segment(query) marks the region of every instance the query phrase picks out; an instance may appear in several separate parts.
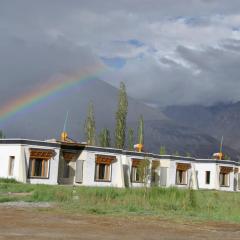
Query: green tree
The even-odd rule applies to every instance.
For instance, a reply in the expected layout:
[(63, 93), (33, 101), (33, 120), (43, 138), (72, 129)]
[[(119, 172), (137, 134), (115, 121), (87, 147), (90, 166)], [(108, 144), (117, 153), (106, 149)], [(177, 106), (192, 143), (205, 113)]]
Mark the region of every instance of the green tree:
[(146, 198), (147, 192), (148, 183), (148, 179), (149, 179), (151, 175), (149, 167), (150, 165), (150, 160), (146, 158), (142, 159), (144, 160), (141, 160), (138, 166), (138, 170), (140, 181), (141, 182), (143, 183), (144, 187), (144, 198)]
[(138, 143), (143, 145), (144, 143), (144, 122), (142, 114), (139, 119), (138, 126)]
[(166, 155), (166, 150), (165, 146), (160, 146), (160, 153), (159, 151), (160, 155)]
[(131, 151), (135, 150), (134, 149), (134, 130), (131, 128), (129, 128), (128, 131), (128, 149)]
[(92, 100), (89, 104), (88, 108), (88, 112), (87, 117), (85, 121), (84, 129), (85, 131), (85, 136), (87, 143), (87, 144), (91, 145), (95, 145), (96, 141), (95, 139), (96, 135), (95, 119), (94, 114), (94, 108)]
[(138, 166), (138, 169), (140, 181), (141, 182), (145, 184), (147, 184), (147, 181), (149, 177), (149, 170), (148, 172), (150, 163), (149, 159), (145, 158), (141, 160)]
[(186, 155), (186, 157), (191, 157), (191, 153), (187, 152)]
[(0, 139), (4, 139), (5, 137), (5, 136), (2, 130), (0, 130)]
[(231, 160), (231, 157), (229, 155), (225, 154), (223, 156), (223, 160)]
[(177, 151), (172, 155), (179, 156), (179, 152)]
[(102, 147), (110, 147), (111, 145), (111, 140), (110, 133), (109, 129), (105, 128), (104, 128), (100, 131), (99, 136), (99, 145)]
[(125, 145), (126, 131), (126, 121), (127, 115), (128, 101), (125, 84), (122, 81), (120, 84), (119, 95), (118, 104), (118, 108), (116, 113), (116, 117), (115, 136), (115, 144), (116, 148), (120, 148), (123, 149)]

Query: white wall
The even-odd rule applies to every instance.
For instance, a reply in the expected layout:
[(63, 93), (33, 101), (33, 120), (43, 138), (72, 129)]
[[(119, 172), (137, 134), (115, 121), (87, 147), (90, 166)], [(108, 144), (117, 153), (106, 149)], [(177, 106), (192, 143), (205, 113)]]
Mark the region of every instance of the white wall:
[[(20, 174), (21, 166), (21, 156), (22, 158), (21, 149), (21, 145), (17, 144), (11, 145), (5, 144), (1, 144), (0, 147), (0, 177), (3, 178), (13, 178), (17, 180), (18, 181), (23, 181), (22, 175)], [(13, 176), (9, 176), (8, 174), (9, 168), (9, 162), (10, 156), (14, 156), (15, 157), (14, 164), (13, 172)]]
[(177, 163), (191, 164), (191, 162), (187, 161), (185, 161), (180, 159), (178, 160), (168, 160), (170, 161), (169, 176), (169, 185), (167, 186), (175, 186), (181, 188), (187, 188), (189, 187), (192, 174), (192, 166), (191, 168), (187, 170), (187, 184), (185, 185), (176, 184), (176, 175)]
[[(84, 161), (83, 166), (83, 181), (81, 185), (88, 186), (92, 186), (111, 187), (125, 187), (124, 182), (124, 178), (123, 174), (122, 163), (121, 154), (117, 154), (109, 153), (98, 151), (89, 151), (83, 150), (83, 151), (80, 155), (79, 160), (83, 160)], [(95, 161), (96, 161), (95, 157), (97, 154), (102, 155), (116, 156), (116, 161), (114, 161), (111, 165), (111, 181), (107, 182), (103, 181), (95, 181)]]
[[(34, 145), (35, 146), (28, 145), (26, 146), (24, 146), (24, 158), (26, 162), (26, 168), (27, 182), (34, 184), (47, 184), (54, 185), (58, 184), (58, 177), (59, 159), (59, 148), (49, 147), (42, 146), (38, 146)], [(28, 176), (29, 164), (30, 151), (29, 150), (30, 148), (41, 149), (54, 150), (55, 152), (55, 156), (49, 160), (48, 173), (48, 178), (32, 177), (31, 178)]]
[[(0, 178), (14, 178), (18, 181), (36, 184), (58, 184), (58, 182), (62, 183), (75, 184), (75, 177), (76, 161), (72, 162), (71, 166), (73, 170), (73, 178), (68, 181), (64, 182), (59, 175), (61, 166), (59, 166), (60, 158), (60, 151), (59, 147), (42, 146), (34, 145), (8, 144), (0, 144)], [(131, 183), (131, 175), (132, 159), (144, 159), (144, 156), (133, 155), (129, 155), (114, 153), (101, 151), (101, 148), (93, 151), (85, 150), (82, 151), (78, 159), (84, 161), (83, 166), (83, 182), (79, 185), (90, 186), (98, 186), (125, 187), (125, 184), (130, 187), (141, 187), (145, 185), (142, 183)], [(234, 172), (230, 173), (230, 187), (223, 187), (219, 186), (219, 174), (220, 166), (233, 167), (237, 167), (230, 163), (221, 163), (221, 164), (209, 161), (210, 162), (203, 161), (199, 158), (195, 163), (194, 159), (193, 162), (181, 160), (171, 159), (166, 156), (166, 158), (161, 158), (160, 161), (160, 167), (167, 167), (167, 174), (166, 187), (173, 186), (181, 187), (185, 188), (189, 186), (190, 181), (194, 168), (197, 173), (197, 182), (200, 189), (214, 189), (228, 191), (234, 191)], [(49, 149), (54, 150), (56, 154), (53, 158), (49, 160), (49, 177), (45, 179), (43, 178), (29, 178), (28, 175), (30, 148)], [(104, 155), (116, 156), (116, 160), (111, 165), (111, 182), (95, 181), (95, 157), (97, 154)], [(176, 163), (187, 163), (192, 165), (192, 168), (188, 170), (188, 185), (176, 185)], [(14, 163), (13, 176), (8, 176), (10, 155), (15, 157)], [(210, 171), (210, 184), (206, 184), (206, 171)], [(149, 158), (149, 160), (159, 160), (158, 158)], [(150, 182), (148, 182), (148, 186), (151, 186)]]
[[(217, 172), (216, 163), (195, 163), (195, 169), (197, 173), (197, 175), (198, 185), (200, 189), (218, 189), (219, 185), (219, 178)], [(210, 184), (206, 184), (206, 171), (210, 171)]]
[[(234, 191), (234, 172), (230, 172), (229, 185), (229, 187), (223, 187), (219, 185), (219, 180), (220, 166), (230, 167), (234, 167), (232, 168), (236, 167), (230, 164), (226, 164), (210, 163), (203, 162), (201, 163), (195, 163), (196, 169), (196, 170), (198, 173), (198, 180), (199, 188), (202, 189), (213, 189), (227, 191)], [(206, 171), (210, 171), (210, 184), (206, 184)]]

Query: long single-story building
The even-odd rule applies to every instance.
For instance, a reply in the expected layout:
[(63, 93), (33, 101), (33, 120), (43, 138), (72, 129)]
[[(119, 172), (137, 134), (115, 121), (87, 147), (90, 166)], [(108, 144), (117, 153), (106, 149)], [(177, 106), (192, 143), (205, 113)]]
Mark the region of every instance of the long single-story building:
[(211, 189), (229, 191), (240, 191), (240, 162), (231, 160), (199, 159), (187, 157), (168, 155), (161, 155), (143, 152), (128, 151), (114, 148), (106, 148), (91, 146), (81, 143), (55, 141), (57, 140), (42, 141), (23, 139), (0, 139), (0, 178), (13, 178), (23, 183), (42, 184), (64, 184), (88, 186), (111, 187), (116, 187), (120, 188), (131, 187), (154, 186), (167, 187), (174, 186), (182, 188), (205, 189)]

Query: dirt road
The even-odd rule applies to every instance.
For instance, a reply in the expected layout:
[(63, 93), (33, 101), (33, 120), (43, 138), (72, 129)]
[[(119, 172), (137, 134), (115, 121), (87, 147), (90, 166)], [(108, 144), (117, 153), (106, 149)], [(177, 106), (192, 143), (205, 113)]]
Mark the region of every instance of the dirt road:
[(42, 239), (46, 240), (57, 239), (77, 239), (90, 240), (94, 239), (101, 240), (106, 240), (111, 239), (118, 240), (129, 239), (134, 240), (177, 239), (217, 239), (221, 240), (240, 239), (240, 224), (208, 223), (178, 223), (168, 220), (150, 217), (136, 217), (124, 218), (89, 215), (70, 214), (60, 213), (52, 209), (42, 208), (40, 209), (32, 206), (28, 207), (24, 206), (0, 206), (0, 240), (5, 239), (11, 240), (14, 239), (31, 239), (38, 240)]

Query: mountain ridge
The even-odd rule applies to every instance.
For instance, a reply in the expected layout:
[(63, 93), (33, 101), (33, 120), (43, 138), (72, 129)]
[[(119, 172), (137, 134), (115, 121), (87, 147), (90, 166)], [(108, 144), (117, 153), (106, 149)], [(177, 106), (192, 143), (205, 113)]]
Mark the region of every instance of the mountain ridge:
[[(112, 140), (113, 140), (115, 121), (115, 114), (117, 110), (118, 96), (118, 89), (103, 81), (98, 79), (92, 79), (87, 83), (70, 89), (63, 95), (55, 99), (50, 102), (39, 104), (13, 119), (9, 122), (3, 130), (7, 137), (29, 138), (40, 139), (48, 139), (55, 138), (59, 139), (63, 126), (65, 120), (66, 112), (69, 111), (69, 119), (66, 128), (71, 138), (80, 141), (85, 141), (83, 128), (86, 117), (89, 102), (92, 101), (94, 105), (95, 119), (98, 134), (101, 128), (110, 128)], [(129, 97), (128, 102), (128, 110), (127, 123), (128, 127), (134, 127), (136, 136), (137, 130), (137, 122), (141, 113), (144, 117), (145, 127), (145, 149), (152, 152), (159, 153), (160, 146), (164, 145), (169, 153), (173, 153), (177, 151), (181, 154), (185, 154), (188, 152), (195, 156), (210, 157), (213, 152), (220, 143), (215, 139), (194, 129), (182, 125), (170, 118), (164, 113), (155, 108), (149, 107), (141, 102)], [(229, 155), (234, 156), (239, 155), (236, 150), (229, 148)]]
[(200, 105), (178, 106), (170, 106), (166, 108), (163, 111), (168, 117), (174, 121), (176, 121), (180, 124), (191, 127), (197, 130), (210, 135), (215, 138), (220, 140), (223, 135), (224, 139), (224, 145), (230, 146), (236, 150), (240, 152), (240, 131), (238, 127), (240, 120), (240, 101), (235, 103), (218, 104), (211, 106), (206, 107)]

